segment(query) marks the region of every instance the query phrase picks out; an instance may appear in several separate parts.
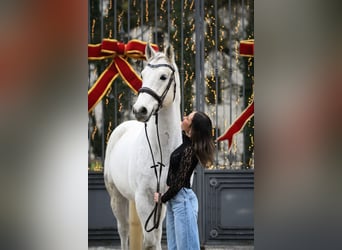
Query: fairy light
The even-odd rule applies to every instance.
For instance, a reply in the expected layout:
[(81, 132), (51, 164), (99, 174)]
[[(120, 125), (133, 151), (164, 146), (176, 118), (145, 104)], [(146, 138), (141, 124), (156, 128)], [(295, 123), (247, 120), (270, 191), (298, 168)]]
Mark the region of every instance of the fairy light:
[(177, 37), (178, 33), (178, 30), (176, 30), (173, 36), (173, 39), (176, 41), (178, 41)]
[(166, 7), (165, 9), (166, 1), (167, 0), (163, 0), (160, 5), (160, 10), (165, 13), (166, 13)]
[(91, 136), (92, 140), (94, 140), (97, 130), (98, 130), (96, 125), (95, 125), (92, 132)]
[(145, 22), (148, 23), (149, 21), (149, 8), (148, 1), (146, 1), (145, 4), (145, 14), (146, 12), (145, 17)]
[[(108, 23), (109, 28), (108, 33), (108, 38), (112, 38), (113, 34), (113, 29), (111, 28), (113, 25), (113, 21), (111, 17), (110, 19), (108, 19), (109, 21), (109, 25)], [(109, 1), (108, 8), (107, 18), (109, 18), (109, 16), (108, 16), (110, 11), (112, 10), (113, 6), (113, 2), (111, 1)]]
[(195, 24), (193, 18), (191, 21), (191, 25), (192, 24), (189, 32), (188, 33), (188, 34), (194, 32), (195, 28)]
[(108, 123), (108, 127), (106, 135), (106, 144), (107, 144), (112, 131), (112, 123), (110, 120)]
[(252, 150), (254, 147), (254, 138), (252, 134), (250, 133), (249, 135), (251, 139), (251, 144), (249, 146), (249, 150)]
[(179, 41), (178, 37), (179, 33), (178, 33), (180, 29), (178, 28), (177, 19), (178, 15), (176, 15), (175, 8), (174, 3), (175, 5), (175, 1), (173, 0), (172, 0), (170, 4), (171, 14), (171, 27), (173, 27), (172, 31), (170, 32), (174, 31), (173, 36), (172, 34), (172, 39), (174, 42), (178, 42)]
[[(232, 29), (230, 33), (234, 42), (231, 48), (234, 65), (232, 69), (232, 74), (233, 88), (228, 90), (224, 87), (228, 85), (226, 56), (228, 33), (224, 18), (218, 19), (217, 28), (215, 24), (217, 18), (214, 13), (215, 4), (211, 4), (205, 8), (205, 15), (204, 19), (205, 25), (205, 31), (204, 35), (205, 41), (205, 60), (209, 67), (206, 68), (205, 85), (207, 93), (205, 100), (210, 116), (215, 118), (216, 112), (215, 105), (218, 105), (218, 97), (222, 98), (222, 107), (219, 112), (223, 112), (218, 125), (222, 128), (227, 128), (231, 125), (227, 116), (227, 110), (229, 110), (229, 104), (233, 110), (233, 114), (236, 118), (241, 112), (241, 105), (242, 99), (239, 94), (239, 87), (236, 87), (236, 81), (241, 81), (238, 78), (240, 70), (236, 66), (240, 65), (241, 58), (238, 52), (241, 27), (241, 22), (238, 15), (237, 7), (233, 3), (232, 16), (230, 17), (232, 24)], [(170, 43), (183, 43), (184, 53), (191, 54), (196, 54), (195, 29), (195, 19), (194, 14), (195, 0), (184, 0), (183, 12), (176, 14), (175, 0), (170, 1), (171, 6), (170, 21), (167, 25), (171, 26), (170, 38)], [(149, 19), (149, 0), (144, 3), (135, 0), (131, 0), (131, 13), (137, 17), (134, 25), (138, 26), (137, 32), (142, 31), (141, 24), (148, 25), (150, 29), (141, 38), (153, 41), (153, 33), (155, 26), (154, 22), (158, 20), (161, 24), (165, 23), (167, 16), (167, 0), (161, 0), (158, 7), (157, 20)], [(240, 140), (241, 135), (234, 137), (231, 152), (228, 151), (228, 142), (226, 141), (218, 144), (219, 158), (216, 168), (224, 168), (231, 164), (231, 158), (230, 157), (233, 153), (233, 159), (238, 159), (237, 156), (241, 155)], [(195, 82), (195, 75), (193, 62), (185, 60), (183, 63), (184, 69), (184, 76), (183, 83), (187, 91), (192, 91), (192, 86)], [(122, 91), (117, 94), (118, 112), (125, 112), (125, 104), (124, 99), (126, 92)], [(108, 15), (109, 11), (104, 13), (106, 14), (105, 27), (109, 38), (113, 37), (114, 28)], [(248, 59), (246, 76), (254, 81), (254, 76), (252, 71), (253, 63), (253, 57)], [(217, 46), (217, 52), (220, 57), (220, 62), (215, 70), (212, 48)], [(124, 25), (122, 17), (127, 14), (124, 10), (117, 15), (118, 31)], [(184, 18), (184, 40), (180, 42), (180, 20), (182, 14)], [(93, 18), (91, 24), (91, 39), (94, 39), (97, 24), (97, 19)], [(192, 109), (195, 102), (195, 95), (192, 94), (186, 109)], [(254, 140), (253, 133), (249, 133), (251, 143), (247, 148), (252, 151), (254, 147)], [(109, 120), (107, 135), (107, 139), (113, 128), (114, 124)], [(110, 100), (109, 95), (110, 89), (106, 95), (105, 106), (110, 107)], [(228, 91), (233, 91), (234, 99), (229, 103), (227, 96), (230, 92)], [(94, 127), (91, 137), (93, 141), (99, 128)], [(227, 13), (228, 11), (225, 4), (220, 9), (220, 13)], [(215, 85), (211, 84), (217, 80), (220, 87), (216, 93)], [(113, 9), (113, 1), (108, 1), (108, 10)], [(243, 163), (236, 162), (228, 168), (235, 168)], [(248, 103), (252, 102), (254, 98), (254, 94), (248, 97)], [(245, 10), (250, 11), (248, 3)], [(176, 51), (176, 58), (178, 58), (180, 53)], [(253, 126), (250, 121), (246, 126)], [(215, 40), (215, 32), (217, 31), (217, 40)], [(249, 163), (251, 167), (255, 163)], [(249, 162), (254, 161), (249, 158)], [(214, 99), (216, 103), (212, 103)]]
[(93, 167), (93, 171), (98, 172), (102, 172), (103, 171), (103, 167), (101, 162), (97, 161), (95, 163), (94, 169)]
[(106, 94), (105, 102), (106, 108), (108, 106), (109, 102), (109, 97), (112, 90), (112, 86), (110, 86)]
[(189, 40), (189, 38), (187, 36), (184, 40), (184, 45), (187, 45)]
[(192, 10), (194, 8), (194, 4), (195, 4), (194, 0), (192, 0), (190, 5), (189, 10)]
[[(207, 22), (209, 31), (210, 32), (205, 32), (205, 36), (206, 34), (208, 39), (209, 38), (211, 37), (211, 38), (215, 37), (213, 36), (214, 30), (213, 32), (213, 27), (215, 24), (215, 19), (213, 17), (209, 16), (209, 13), (207, 13), (207, 15), (205, 17), (205, 21)], [(211, 39), (213, 40), (215, 39)], [(209, 36), (208, 34), (209, 33)]]
[(189, 81), (189, 75), (188, 71), (185, 71), (184, 82), (184, 87)]
[(122, 12), (118, 15), (117, 19), (118, 23), (118, 30), (121, 30), (122, 23), (124, 12), (125, 11), (120, 11)]
[(166, 5), (166, 0), (163, 0), (160, 5), (160, 12), (159, 19), (160, 23), (163, 23), (163, 19), (165, 15), (166, 16), (167, 11), (165, 7)]
[(95, 17), (92, 21), (91, 31), (91, 35), (92, 41), (94, 39), (95, 33), (95, 26), (96, 22)]
[(123, 108), (123, 104), (121, 100), (121, 99), (124, 94), (123, 92), (119, 94), (118, 98), (119, 104), (118, 111), (121, 112), (122, 112)]
[(171, 2), (171, 7), (170, 5), (172, 13), (176, 14), (174, 13), (176, 13), (174, 5), (175, 1), (173, 0)]

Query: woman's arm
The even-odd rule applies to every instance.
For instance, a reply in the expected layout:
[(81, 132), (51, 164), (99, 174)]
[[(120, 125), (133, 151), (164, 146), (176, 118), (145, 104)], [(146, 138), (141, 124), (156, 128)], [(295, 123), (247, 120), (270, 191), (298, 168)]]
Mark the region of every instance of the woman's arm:
[(193, 151), (191, 146), (187, 146), (189, 147), (186, 147), (183, 153), (180, 161), (180, 165), (178, 169), (177, 175), (172, 178), (172, 182), (169, 187), (167, 191), (161, 196), (161, 200), (164, 204), (166, 202), (175, 196), (184, 185), (186, 178), (190, 171), (192, 171), (192, 161)]

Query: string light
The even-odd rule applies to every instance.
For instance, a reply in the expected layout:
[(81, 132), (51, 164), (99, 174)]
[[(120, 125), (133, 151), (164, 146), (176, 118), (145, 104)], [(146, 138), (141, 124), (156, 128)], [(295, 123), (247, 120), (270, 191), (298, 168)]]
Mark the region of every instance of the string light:
[(98, 130), (96, 124), (93, 129), (93, 131), (91, 135), (92, 140), (94, 140), (95, 136), (95, 135), (97, 131)]
[(194, 7), (194, 0), (192, 0), (190, 5), (189, 10), (192, 10)]
[(119, 94), (118, 98), (119, 104), (118, 111), (121, 112), (123, 111), (123, 106), (124, 106), (122, 102), (121, 103), (121, 99), (124, 94), (123, 92)]
[(145, 7), (145, 11), (146, 15), (145, 16), (145, 22), (148, 23), (149, 21), (149, 9), (148, 2), (150, 1), (146, 1)]
[(95, 26), (96, 22), (95, 17), (92, 21), (91, 34), (91, 38), (93, 41), (95, 34)]
[[(242, 60), (239, 54), (239, 43), (242, 27), (241, 28), (240, 6), (234, 5), (229, 18), (229, 23), (222, 17), (222, 13), (228, 13), (227, 4), (222, 5), (219, 10), (220, 16), (215, 16), (214, 5), (212, 3), (205, 7), (204, 25), (205, 29), (204, 37), (205, 41), (204, 52), (204, 56), (206, 65), (205, 72), (205, 88), (207, 92), (205, 99), (206, 107), (208, 112), (211, 117), (215, 117), (217, 112), (214, 106), (219, 104), (219, 97), (222, 102), (218, 112), (222, 112), (219, 116), (221, 120), (214, 126), (218, 126), (223, 130), (227, 128), (231, 125), (229, 119), (236, 117), (241, 113), (243, 100), (240, 96), (241, 80), (239, 67)], [(176, 0), (170, 0), (170, 15), (170, 35), (169, 39), (171, 44), (176, 44), (183, 43), (184, 54), (195, 55), (196, 50), (195, 31), (195, 18), (194, 14), (195, 0), (184, 0), (183, 11), (181, 13), (176, 13)], [(134, 30), (135, 34), (129, 34), (132, 38), (141, 39), (153, 40), (155, 28), (154, 18), (150, 18), (150, 11), (149, 1), (145, 1), (144, 9), (137, 0), (132, 0), (130, 9), (131, 13), (137, 17), (134, 25), (139, 28)], [(236, 168), (242, 166), (241, 156), (243, 152), (243, 148), (241, 142), (242, 135), (240, 134), (234, 137), (231, 151), (228, 151), (228, 141), (218, 143), (219, 161), (213, 168)], [(191, 90), (195, 82), (195, 75), (193, 62), (193, 58), (185, 58), (183, 65), (183, 84), (186, 91)], [(120, 80), (116, 80), (114, 84), (119, 84), (117, 89), (120, 90), (115, 99), (118, 103), (118, 113), (124, 113), (129, 108), (124, 100), (126, 98), (129, 91)], [(105, 27), (107, 38), (113, 38), (114, 33), (113, 18), (109, 18), (108, 14), (113, 8), (113, 2), (109, 1), (107, 6), (108, 10), (105, 14)], [(161, 25), (167, 21), (167, 0), (161, 0), (159, 4), (157, 17)], [(121, 30), (128, 14), (125, 8), (115, 17), (117, 21), (117, 30)], [(253, 58), (248, 58), (245, 76), (254, 83), (254, 77), (252, 69), (253, 65)], [(227, 67), (229, 60), (226, 50), (232, 50), (233, 66), (230, 73), (232, 82), (228, 82), (228, 72)], [(91, 39), (94, 39), (97, 26), (97, 19), (93, 18), (91, 24)], [(252, 152), (254, 149), (254, 140), (253, 133), (249, 133), (250, 143), (247, 148)], [(192, 109), (196, 98), (195, 94), (191, 94), (189, 103), (186, 109)], [(113, 128), (113, 123), (108, 120), (106, 135), (107, 140)], [(110, 107), (110, 93), (113, 93), (111, 88), (106, 94), (105, 107)], [(216, 46), (219, 60), (216, 70), (214, 66), (215, 60), (213, 50)], [(141, 68), (142, 62), (131, 61), (132, 66), (139, 71)], [(95, 124), (91, 134), (91, 138), (93, 141), (98, 130)], [(180, 25), (184, 26), (183, 41), (180, 40)], [(254, 159), (246, 159), (249, 167), (254, 167)], [(254, 93), (250, 96), (246, 96), (249, 104), (254, 100)], [(231, 45), (227, 43), (228, 37), (228, 33), (233, 42)], [(250, 9), (248, 2), (244, 11), (249, 13)], [(180, 57), (180, 51), (175, 51), (177, 61)], [(252, 121), (249, 121), (246, 126), (254, 128)], [(233, 95), (232, 103), (229, 103), (229, 96), (231, 92)], [(232, 108), (232, 113), (233, 117), (229, 117), (229, 108)], [(218, 92), (216, 92), (215, 82), (219, 84)], [(232, 27), (229, 34), (227, 25)], [(249, 34), (249, 39), (254, 37), (254, 34)], [(217, 40), (215, 40), (215, 32), (217, 32)], [(141, 26), (142, 22), (144, 24), (144, 31)], [(165, 37), (165, 30), (161, 36)], [(150, 10), (154, 12), (154, 7)], [(149, 29), (145, 30), (145, 25)], [(182, 16), (184, 21), (181, 23)], [(253, 151), (251, 156), (254, 157)]]
[(166, 6), (166, 0), (163, 0), (161, 3), (160, 8), (161, 12), (166, 13), (165, 4)]
[(106, 144), (107, 144), (112, 131), (112, 123), (110, 120), (108, 123), (108, 127), (106, 135)]
[(117, 19), (118, 23), (118, 30), (120, 31), (122, 28), (122, 21), (124, 13), (124, 11), (120, 11), (122, 12), (119, 14)]

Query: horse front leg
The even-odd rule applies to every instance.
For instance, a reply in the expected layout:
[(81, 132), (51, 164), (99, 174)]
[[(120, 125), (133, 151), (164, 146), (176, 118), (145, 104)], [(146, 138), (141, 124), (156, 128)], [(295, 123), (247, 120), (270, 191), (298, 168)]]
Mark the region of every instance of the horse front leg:
[[(148, 217), (151, 213), (154, 208), (155, 204), (153, 200), (153, 195), (148, 196), (145, 191), (144, 195), (137, 194), (135, 202), (136, 202), (136, 207), (139, 219), (141, 223), (143, 230), (143, 250), (162, 250), (161, 246), (162, 230), (162, 225), (165, 215), (166, 210), (166, 206), (163, 205), (162, 208), (160, 221), (158, 229), (155, 229), (148, 233), (145, 229), (145, 224)], [(153, 227), (153, 215), (147, 226), (147, 230)]]

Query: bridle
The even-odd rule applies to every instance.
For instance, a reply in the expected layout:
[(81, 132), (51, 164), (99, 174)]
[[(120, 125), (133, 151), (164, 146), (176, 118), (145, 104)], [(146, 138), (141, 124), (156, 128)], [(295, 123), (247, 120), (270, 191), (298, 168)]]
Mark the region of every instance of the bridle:
[[(157, 136), (159, 149), (160, 153), (160, 161), (156, 163), (147, 131), (147, 120), (145, 123), (145, 133), (148, 143), (152, 159), (153, 165), (151, 166), (154, 170), (157, 182), (156, 192), (160, 194), (160, 180), (162, 172), (162, 168), (166, 166), (163, 162), (161, 146), (159, 133), (158, 118), (158, 113), (163, 104), (163, 102), (171, 86), (172, 82), (174, 82), (174, 93), (173, 100), (175, 99), (176, 89), (176, 84), (174, 80), (174, 72), (175, 72), (174, 68), (167, 64), (147, 64), (148, 67), (154, 68), (163, 67), (167, 67), (172, 70), (172, 74), (166, 87), (162, 94), (160, 96), (153, 90), (151, 88), (145, 87), (140, 88), (139, 93), (146, 93), (150, 95), (155, 99), (156, 99), (158, 103), (158, 107), (154, 113), (157, 132)], [(148, 217), (145, 224), (145, 231), (150, 232), (153, 230), (158, 228), (159, 226), (160, 219), (162, 207), (162, 203), (159, 194), (159, 199), (154, 208)], [(149, 229), (147, 229), (148, 223), (152, 217), (153, 215), (153, 226)], [(159, 172), (158, 174), (157, 167), (159, 167)]]
[(172, 71), (172, 73), (168, 83), (165, 89), (161, 95), (160, 96), (153, 90), (151, 88), (145, 87), (140, 88), (138, 92), (139, 94), (142, 93), (146, 93), (150, 95), (155, 99), (156, 99), (158, 103), (158, 107), (155, 113), (157, 113), (162, 106), (164, 100), (171, 86), (172, 82), (174, 82), (174, 93), (173, 100), (175, 99), (176, 89), (176, 84), (174, 80), (174, 73), (175, 71), (173, 67), (167, 64), (147, 64), (147, 66), (152, 68), (167, 67), (171, 69)]

